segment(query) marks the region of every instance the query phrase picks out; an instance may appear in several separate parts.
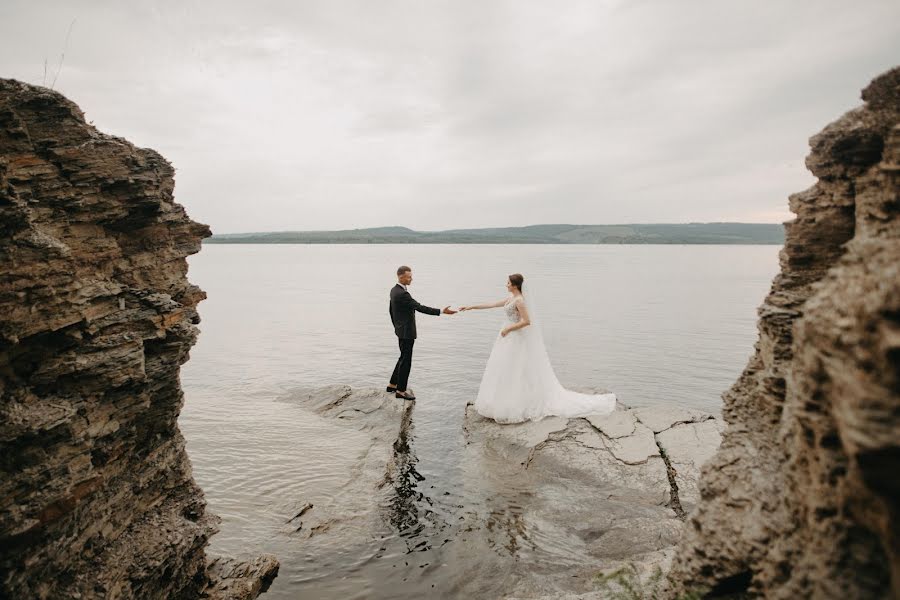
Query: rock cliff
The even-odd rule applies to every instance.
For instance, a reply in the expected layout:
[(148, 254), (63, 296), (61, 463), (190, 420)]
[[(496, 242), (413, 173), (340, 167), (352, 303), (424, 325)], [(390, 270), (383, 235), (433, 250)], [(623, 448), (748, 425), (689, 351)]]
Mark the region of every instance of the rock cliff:
[(203, 549), (216, 529), (216, 518), (205, 511), (204, 495), (194, 482), (177, 420), (183, 401), (178, 372), (197, 336), (197, 304), (205, 294), (186, 280), (186, 256), (197, 252), (210, 229), (190, 220), (173, 198), (173, 168), (161, 155), (99, 132), (86, 122), (78, 107), (56, 92), (0, 78), (0, 426), (0, 596), (20, 598), (95, 597), (140, 598), (255, 597), (277, 573), (277, 562), (270, 555), (245, 564), (207, 558)]
[(780, 271), (759, 311), (759, 337), (755, 353), (738, 381), (724, 396), (724, 416), (728, 424), (720, 449), (704, 467), (699, 487), (701, 500), (691, 519), (670, 575), (672, 596), (700, 590), (712, 597), (744, 592), (771, 598), (865, 598), (900, 597), (900, 402), (900, 71), (898, 67), (875, 79), (862, 93), (864, 106), (851, 111), (812, 138), (807, 166), (819, 181), (809, 189), (790, 197), (790, 206), (797, 218), (788, 224)]

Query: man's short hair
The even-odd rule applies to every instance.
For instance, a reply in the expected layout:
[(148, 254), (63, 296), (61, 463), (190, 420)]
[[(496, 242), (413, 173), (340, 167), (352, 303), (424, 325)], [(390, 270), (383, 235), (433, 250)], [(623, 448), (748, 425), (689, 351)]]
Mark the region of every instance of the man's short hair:
[(400, 266), (397, 270), (397, 275), (398, 277), (402, 275), (407, 272), (411, 272), (411, 268), (408, 266), (402, 265), (404, 266)]

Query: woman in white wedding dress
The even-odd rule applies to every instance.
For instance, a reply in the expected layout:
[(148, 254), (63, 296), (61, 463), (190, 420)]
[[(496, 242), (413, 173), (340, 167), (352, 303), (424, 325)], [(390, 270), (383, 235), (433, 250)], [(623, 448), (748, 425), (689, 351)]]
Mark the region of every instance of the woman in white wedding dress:
[(465, 311), (503, 307), (506, 314), (506, 322), (495, 341), (485, 369), (474, 406), (478, 413), (501, 423), (514, 423), (554, 416), (571, 417), (609, 413), (615, 410), (616, 398), (614, 394), (583, 394), (565, 389), (558, 380), (547, 355), (540, 329), (533, 324), (522, 290), (524, 279), (519, 273), (508, 276), (507, 285), (510, 296), (499, 302), (460, 307), (460, 311)]

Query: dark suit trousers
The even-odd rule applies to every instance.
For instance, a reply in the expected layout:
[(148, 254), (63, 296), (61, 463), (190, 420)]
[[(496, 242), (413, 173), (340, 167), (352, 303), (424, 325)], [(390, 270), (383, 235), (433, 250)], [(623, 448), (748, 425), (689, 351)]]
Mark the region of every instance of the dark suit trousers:
[(390, 380), (391, 384), (396, 384), (398, 391), (406, 391), (412, 362), (413, 348), (415, 339), (398, 339), (400, 351), (401, 352)]

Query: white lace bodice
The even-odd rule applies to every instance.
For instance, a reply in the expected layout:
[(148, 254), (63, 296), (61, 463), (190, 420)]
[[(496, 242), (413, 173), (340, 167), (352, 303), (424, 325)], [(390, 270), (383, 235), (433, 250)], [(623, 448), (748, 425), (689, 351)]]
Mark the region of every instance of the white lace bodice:
[(504, 310), (508, 321), (512, 323), (516, 323), (521, 319), (520, 314), (518, 308), (516, 304), (516, 298), (514, 297), (508, 300), (504, 306)]

